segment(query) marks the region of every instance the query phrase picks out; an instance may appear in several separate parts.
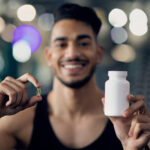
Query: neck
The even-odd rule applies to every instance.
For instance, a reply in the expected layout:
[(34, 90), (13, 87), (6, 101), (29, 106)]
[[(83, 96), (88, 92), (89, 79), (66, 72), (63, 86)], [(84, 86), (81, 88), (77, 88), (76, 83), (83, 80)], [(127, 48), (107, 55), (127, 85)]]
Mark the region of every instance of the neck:
[(57, 115), (63, 114), (68, 114), (72, 117), (75, 115), (81, 115), (79, 116), (89, 113), (98, 113), (96, 112), (102, 110), (101, 98), (103, 97), (103, 92), (99, 90), (97, 86), (96, 85), (95, 76), (93, 76), (89, 82), (84, 86), (78, 89), (75, 89), (69, 88), (63, 85), (60, 81), (55, 78), (54, 81), (54, 85), (53, 90), (49, 96), (49, 102), (51, 106), (52, 112), (53, 113)]

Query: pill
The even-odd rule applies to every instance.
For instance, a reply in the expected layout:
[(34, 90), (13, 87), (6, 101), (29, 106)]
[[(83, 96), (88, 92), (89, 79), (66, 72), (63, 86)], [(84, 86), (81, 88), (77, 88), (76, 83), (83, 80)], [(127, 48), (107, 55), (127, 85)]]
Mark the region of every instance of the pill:
[(41, 88), (37, 88), (37, 96), (41, 96)]

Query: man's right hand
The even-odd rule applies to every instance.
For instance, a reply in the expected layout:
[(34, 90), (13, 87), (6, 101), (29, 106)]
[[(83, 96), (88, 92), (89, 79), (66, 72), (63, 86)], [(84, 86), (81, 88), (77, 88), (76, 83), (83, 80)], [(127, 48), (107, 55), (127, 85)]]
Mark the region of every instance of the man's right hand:
[(24, 109), (32, 106), (36, 104), (37, 102), (42, 100), (42, 97), (40, 96), (34, 96), (29, 99), (28, 98), (28, 91), (27, 87), (25, 83), (30, 82), (37, 88), (40, 88), (40, 84), (36, 78), (30, 74), (28, 73), (25, 74), (17, 79), (15, 79), (11, 77), (6, 77), (0, 84), (0, 117), (2, 117), (6, 115), (12, 115)]

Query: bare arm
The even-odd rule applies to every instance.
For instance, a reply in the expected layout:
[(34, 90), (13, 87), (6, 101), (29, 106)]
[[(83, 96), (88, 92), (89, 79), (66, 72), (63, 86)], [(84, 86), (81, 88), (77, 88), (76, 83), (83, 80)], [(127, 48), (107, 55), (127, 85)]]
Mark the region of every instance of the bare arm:
[(10, 134), (9, 134), (1, 129), (0, 130), (0, 150), (13, 150), (11, 149), (15, 146), (16, 142), (15, 138)]
[[(36, 78), (31, 75), (31, 74), (28, 73), (24, 75), (17, 79), (15, 79), (11, 77), (6, 77), (0, 84), (0, 150), (12, 150), (12, 149), (16, 144), (16, 133), (15, 133), (18, 127), (18, 121), (23, 119), (24, 117), (24, 115), (21, 119), (17, 120), (16, 118), (18, 117), (12, 117), (16, 115), (20, 113), (17, 113), (25, 109), (31, 107), (37, 103), (37, 102), (42, 100), (42, 97), (40, 96), (34, 96), (29, 99), (28, 98), (28, 94), (27, 87), (25, 84), (26, 82), (30, 82), (37, 88), (41, 87), (40, 86), (40, 85)], [(13, 116), (8, 116), (11, 115)]]

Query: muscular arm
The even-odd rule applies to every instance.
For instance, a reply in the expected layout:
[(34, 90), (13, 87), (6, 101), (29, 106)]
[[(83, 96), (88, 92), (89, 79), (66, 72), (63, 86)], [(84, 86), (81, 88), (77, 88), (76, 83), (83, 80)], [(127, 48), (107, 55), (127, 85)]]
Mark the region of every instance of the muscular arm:
[(10, 150), (15, 146), (16, 142), (14, 138), (10, 135), (8, 134), (4, 131), (0, 131), (0, 150)]
[[(1, 118), (0, 121), (0, 150), (12, 150), (12, 148), (16, 145), (16, 141), (11, 132), (11, 127), (8, 126), (7, 123), (4, 118)], [(6, 128), (10, 127), (9, 128), (9, 129)]]
[(21, 141), (24, 147), (28, 146), (32, 133), (33, 126), (33, 122), (36, 106), (36, 105), (34, 106), (29, 108), (10, 116), (7, 116), (0, 118), (0, 150), (12, 150), (17, 143), (17, 139)]
[[(31, 75), (32, 74), (27, 73), (17, 79), (15, 79), (11, 77), (6, 77), (0, 84), (0, 150), (10, 150), (15, 146), (16, 142), (16, 138), (21, 139), (19, 138), (24, 139), (24, 137), (22, 138), (21, 134), (20, 136), (21, 131), (24, 131), (24, 127), (26, 130), (29, 120), (26, 113), (21, 113), (27, 111), (28, 113), (28, 109), (35, 105), (37, 102), (42, 100), (42, 96), (34, 96), (29, 99), (28, 98), (28, 92), (27, 87), (24, 83), (31, 82), (36, 88), (40, 88), (40, 85), (36, 78)], [(23, 134), (27, 134), (26, 132)], [(10, 116), (7, 115), (12, 115)], [(30, 116), (32, 115), (27, 115)]]

